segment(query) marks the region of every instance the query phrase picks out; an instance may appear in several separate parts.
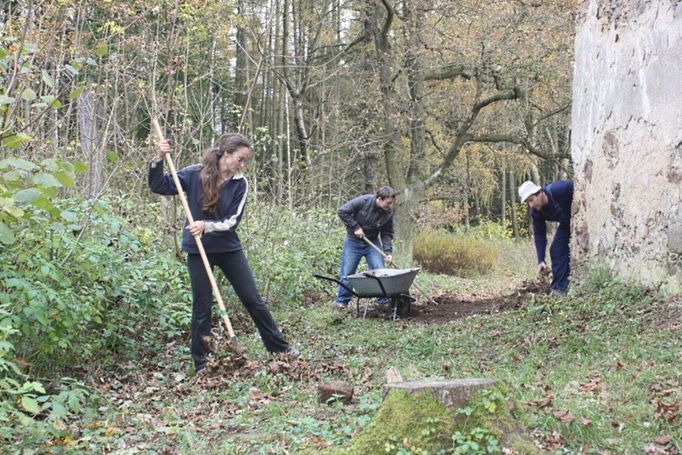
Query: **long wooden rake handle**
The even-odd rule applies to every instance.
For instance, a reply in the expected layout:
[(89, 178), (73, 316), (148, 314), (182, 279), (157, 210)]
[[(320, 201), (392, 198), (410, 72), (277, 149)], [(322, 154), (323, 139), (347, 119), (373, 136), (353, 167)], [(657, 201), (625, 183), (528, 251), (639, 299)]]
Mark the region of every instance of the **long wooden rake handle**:
[[(221, 316), (231, 341), (236, 344), (237, 338), (234, 332), (225, 306), (216, 281), (203, 246), (200, 235), (194, 235), (195, 240), (203, 263), (205, 267), (214, 294), (218, 303)], [(165, 156), (166, 163), (169, 168), (179, 196), (181, 201), (189, 223), (194, 222), (188, 203), (180, 182), (178, 178), (175, 166), (168, 152)], [(157, 119), (152, 117), (152, 125), (159, 140), (163, 142), (164, 138), (163, 133)]]
[[(384, 259), (388, 259), (388, 256), (370, 240), (363, 234), (362, 238), (365, 242), (382, 255)], [(439, 304), (432, 299), (431, 299), (421, 287), (414, 281), (414, 285), (421, 294), (432, 304)], [(397, 268), (401, 268), (391, 259), (390, 264)]]

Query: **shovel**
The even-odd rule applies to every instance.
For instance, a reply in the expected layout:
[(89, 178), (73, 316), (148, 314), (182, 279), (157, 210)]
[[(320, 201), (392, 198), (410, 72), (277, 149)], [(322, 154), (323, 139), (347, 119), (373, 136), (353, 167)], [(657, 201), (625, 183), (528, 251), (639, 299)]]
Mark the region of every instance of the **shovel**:
[[(234, 351), (238, 353), (241, 351), (236, 347), (237, 342), (237, 338), (234, 332), (225, 306), (216, 281), (203, 246), (200, 235), (195, 235), (194, 238), (204, 265), (215, 296), (219, 306), (219, 313), (226, 328), (231, 342), (228, 346)], [(168, 152), (165, 156), (166, 163), (171, 172), (172, 177), (189, 223), (194, 222), (186, 197), (179, 181), (174, 163)], [(159, 140), (163, 142), (164, 136), (160, 126), (156, 118), (152, 118), (152, 125)]]
[[(388, 259), (388, 256), (370, 240), (363, 234), (362, 238), (365, 242), (382, 255), (384, 259)], [(414, 285), (417, 289), (431, 304), (438, 305), (438, 303), (432, 299), (418, 286), (416, 282), (413, 282)], [(399, 269), (400, 268), (391, 258), (390, 264)]]

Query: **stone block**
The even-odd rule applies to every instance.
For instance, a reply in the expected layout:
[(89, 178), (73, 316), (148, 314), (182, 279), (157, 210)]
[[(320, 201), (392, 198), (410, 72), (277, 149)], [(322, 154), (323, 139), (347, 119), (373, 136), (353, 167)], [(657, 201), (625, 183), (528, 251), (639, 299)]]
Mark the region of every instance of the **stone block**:
[(328, 384), (320, 384), (318, 387), (319, 397), (318, 399), (320, 403), (330, 403), (337, 400), (347, 404), (351, 402), (353, 397), (354, 392), (353, 387), (345, 383), (338, 381), (333, 381)]

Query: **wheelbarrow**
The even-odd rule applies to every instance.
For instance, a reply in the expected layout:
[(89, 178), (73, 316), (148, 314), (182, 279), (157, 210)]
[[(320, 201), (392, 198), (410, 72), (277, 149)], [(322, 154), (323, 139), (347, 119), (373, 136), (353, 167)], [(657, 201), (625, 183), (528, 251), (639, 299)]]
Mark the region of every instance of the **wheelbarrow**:
[[(400, 269), (390, 269), (382, 268), (354, 274), (348, 276), (349, 286), (337, 278), (316, 274), (312, 274), (316, 278), (334, 282), (346, 289), (356, 298), (356, 316), (360, 317), (360, 299), (367, 299), (385, 297), (389, 302), (393, 321), (398, 316), (404, 317), (410, 313), (412, 302), (416, 300), (408, 292), (420, 268)], [(369, 301), (365, 300), (363, 319), (367, 314)]]

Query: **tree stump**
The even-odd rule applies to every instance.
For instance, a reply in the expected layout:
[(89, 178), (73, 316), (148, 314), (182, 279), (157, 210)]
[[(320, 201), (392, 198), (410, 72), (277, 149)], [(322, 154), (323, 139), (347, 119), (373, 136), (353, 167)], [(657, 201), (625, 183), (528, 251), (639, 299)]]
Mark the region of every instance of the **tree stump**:
[(498, 379), (488, 378), (473, 378), (471, 379), (445, 380), (435, 381), (414, 381), (384, 384), (383, 389), (383, 394), (385, 398), (391, 390), (403, 390), (409, 394), (416, 394), (425, 390), (429, 390), (437, 401), (449, 410), (454, 411), (462, 406), (468, 401), (479, 393), (483, 389), (490, 387), (499, 381)]

